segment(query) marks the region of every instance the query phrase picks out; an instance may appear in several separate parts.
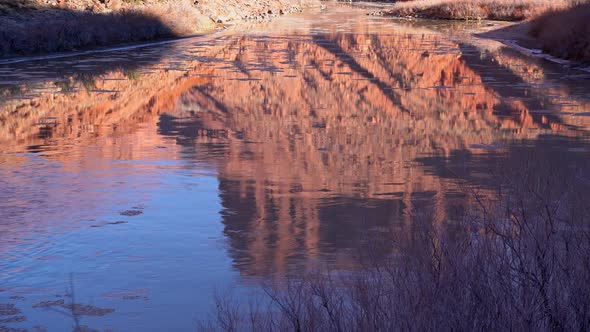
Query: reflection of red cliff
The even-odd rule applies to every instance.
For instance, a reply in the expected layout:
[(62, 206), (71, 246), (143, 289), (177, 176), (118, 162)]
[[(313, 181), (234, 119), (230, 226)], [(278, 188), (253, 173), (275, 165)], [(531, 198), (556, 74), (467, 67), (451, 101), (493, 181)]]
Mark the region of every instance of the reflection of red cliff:
[[(95, 144), (102, 145), (100, 141), (136, 131), (138, 124), (149, 122), (154, 123), (160, 113), (173, 109), (179, 95), (194, 85), (204, 83), (206, 79), (195, 77), (186, 78), (183, 73), (160, 72), (141, 76), (135, 80), (130, 80), (121, 73), (114, 72), (108, 74), (108, 80), (96, 77), (94, 90), (99, 92), (87, 91), (81, 86), (77, 88), (82, 91), (71, 93), (50, 93), (42, 95), (28, 103), (9, 102), (0, 113), (1, 128), (0, 132), (1, 152), (19, 151), (28, 146), (44, 144), (45, 140), (38, 137), (40, 128), (39, 123), (56, 121), (57, 125), (51, 127), (51, 132), (52, 144), (59, 146), (61, 140), (66, 140), (60, 144), (75, 143), (82, 145)], [(47, 120), (47, 117), (56, 117), (56, 119)], [(130, 154), (124, 158), (133, 158)]]
[[(0, 135), (0, 179), (3, 189), (11, 192), (10, 199), (3, 199), (0, 203), (0, 214), (6, 217), (0, 225), (0, 232), (5, 240), (0, 245), (0, 255), (7, 253), (19, 255), (19, 251), (29, 247), (27, 242), (36, 237), (29, 234), (44, 234), (46, 226), (51, 233), (55, 228), (71, 228), (88, 227), (88, 219), (94, 220), (107, 205), (126, 207), (126, 201), (113, 202), (113, 198), (105, 195), (112, 180), (122, 169), (111, 160), (153, 159), (161, 157), (156, 148), (171, 145), (158, 132), (157, 121), (160, 113), (174, 108), (179, 95), (195, 84), (200, 84), (207, 80), (195, 77), (185, 78), (182, 73), (173, 75), (162, 72), (144, 76), (139, 80), (130, 81), (121, 73), (108, 73), (109, 80), (96, 79), (96, 89), (108, 91), (119, 90), (116, 94), (81, 91), (69, 94), (44, 94), (30, 103), (18, 102), (8, 104), (6, 108), (0, 111), (1, 126)], [(42, 121), (57, 122), (47, 138), (39, 137), (42, 127), (37, 124)], [(38, 151), (43, 153), (29, 157), (10, 155), (11, 152)], [(153, 170), (146, 167), (141, 170), (146, 179), (153, 177)], [(168, 84), (169, 89), (152, 89), (160, 84)], [(44, 158), (47, 162), (40, 163), (35, 158)], [(104, 223), (104, 220), (95, 220), (90, 223)], [(57, 219), (65, 222), (54, 225)], [(49, 115), (57, 119), (46, 120)]]
[[(402, 201), (400, 210), (390, 216), (394, 220), (405, 220), (408, 225), (416, 214), (432, 213), (435, 222), (442, 223), (449, 218), (448, 211), (466, 204), (461, 198), (447, 198), (447, 193), (460, 190), (453, 181), (445, 180), (417, 165), (416, 159), (434, 154), (448, 157), (452, 151), (467, 150), (478, 153), (472, 146), (483, 146), (506, 140), (533, 139), (546, 128), (567, 135), (577, 134), (553, 119), (535, 116), (524, 102), (506, 99), (493, 87), (489, 87), (458, 52), (456, 45), (432, 35), (420, 36), (411, 34), (391, 36), (328, 34), (311, 41), (302, 36), (290, 36), (272, 44), (272, 50), (264, 38), (242, 38), (233, 51), (224, 54), (225, 63), (234, 63), (235, 70), (216, 70), (217, 77), (203, 87), (196, 87), (182, 96), (182, 103), (212, 111), (195, 117), (207, 128), (226, 128), (231, 132), (227, 154), (219, 163), (220, 178), (227, 180), (222, 196), (226, 209), (241, 213), (255, 206), (249, 218), (225, 219), (229, 229), (244, 227), (254, 237), (237, 241), (233, 246), (241, 248), (239, 255), (248, 255), (243, 272), (249, 274), (265, 274), (272, 271), (286, 271), (290, 259), (303, 252), (311, 259), (322, 254), (321, 213), (325, 200), (340, 196), (370, 199), (393, 199)], [(497, 116), (495, 108), (505, 109), (511, 116)], [(436, 51), (442, 45), (451, 51), (442, 53)]]
[[(181, 60), (183, 71), (156, 70), (133, 79), (116, 70), (94, 78), (96, 90), (118, 92), (102, 93), (82, 90), (67, 94), (43, 93), (31, 100), (6, 103), (0, 114), (0, 152), (21, 152), (31, 146), (46, 145), (57, 151), (93, 145), (100, 149), (97, 158), (112, 159), (150, 158), (150, 147), (166, 144), (159, 131), (159, 115), (166, 113), (180, 118), (185, 131), (177, 137), (180, 144), (204, 146), (210, 143), (222, 143), (218, 154), (198, 153), (193, 158), (202, 158), (217, 169), (220, 182), (220, 194), (226, 213), (224, 220), (235, 258), (244, 273), (255, 274), (286, 270), (290, 263), (302, 257), (319, 258), (330, 250), (322, 247), (326, 237), (345, 228), (337, 214), (343, 211), (353, 214), (352, 203), (359, 202), (370, 207), (363, 211), (369, 220), (400, 221), (409, 226), (417, 214), (432, 214), (437, 224), (451, 218), (449, 210), (466, 205), (461, 197), (449, 197), (448, 192), (457, 191), (457, 182), (442, 177), (423, 167), (416, 160), (430, 155), (449, 156), (456, 151), (482, 152), (478, 147), (511, 140), (534, 139), (544, 131), (577, 136), (572, 126), (588, 128), (583, 118), (549, 117), (534, 112), (546, 102), (545, 96), (530, 95), (514, 98), (488, 83), (465, 54), (461, 54), (459, 45), (437, 35), (409, 30), (402, 33), (385, 27), (376, 34), (365, 34), (359, 19), (357, 34), (345, 34), (333, 32), (314, 36), (288, 33), (280, 37), (248, 36), (228, 39), (211, 49), (200, 48), (200, 56), (209, 56), (220, 62), (205, 63), (191, 59)], [(494, 63), (527, 84), (542, 76), (540, 66), (517, 57), (500, 53), (493, 55)], [(82, 152), (64, 155), (44, 151), (44, 157), (60, 161), (66, 170), (106, 167), (86, 160)], [(46, 116), (57, 116), (57, 124), (48, 138), (39, 137), (38, 123)], [(227, 137), (202, 137), (195, 133), (202, 128), (228, 131)], [(566, 89), (555, 88), (550, 92), (562, 100), (585, 105), (571, 98)], [(171, 59), (164, 59), (157, 67), (165, 67)], [(348, 239), (355, 241), (356, 234), (351, 229)], [(341, 267), (350, 262), (335, 258)], [(533, 69), (523, 72), (523, 64)], [(370, 215), (371, 211), (379, 211), (380, 215)], [(212, 78), (198, 78), (212, 73)]]
[[(367, 187), (360, 191), (366, 195), (387, 191), (380, 183), (401, 182), (408, 178), (406, 166), (421, 155), (436, 153), (446, 155), (455, 150), (469, 149), (473, 145), (491, 144), (505, 139), (505, 131), (511, 130), (512, 139), (534, 138), (546, 121), (534, 119), (524, 104), (517, 101), (504, 101), (492, 88), (486, 87), (482, 80), (453, 49), (454, 45), (432, 36), (418, 37), (414, 35), (385, 36), (333, 34), (309, 42), (301, 37), (286, 38), (272, 46), (285, 51), (269, 53), (267, 43), (264, 39), (243, 38), (233, 52), (224, 53), (225, 62), (233, 62), (240, 71), (216, 71), (217, 78), (203, 87), (196, 88), (182, 96), (183, 103), (217, 111), (217, 117), (200, 117), (207, 127), (221, 127), (221, 120), (230, 131), (244, 133), (244, 140), (262, 143), (242, 145), (240, 140), (231, 141), (237, 151), (247, 150), (256, 157), (245, 159), (237, 153), (225, 163), (225, 169), (242, 175), (246, 174), (279, 183), (284, 179), (283, 169), (296, 182), (319, 189), (323, 186), (334, 188), (350, 186), (349, 179), (365, 182)], [(493, 111), (499, 104), (509, 109), (519, 117), (498, 117)], [(450, 52), (436, 54), (435, 43), (448, 45)], [(558, 124), (551, 128), (561, 128)]]

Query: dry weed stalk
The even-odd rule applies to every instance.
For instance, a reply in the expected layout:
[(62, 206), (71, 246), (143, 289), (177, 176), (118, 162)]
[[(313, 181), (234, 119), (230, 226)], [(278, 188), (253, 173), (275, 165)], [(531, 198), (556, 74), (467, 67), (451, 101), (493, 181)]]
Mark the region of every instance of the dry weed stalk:
[[(551, 168), (541, 173), (527, 171), (527, 167), (534, 167), (532, 162), (523, 164), (514, 177), (499, 179), (494, 193), (485, 195), (468, 190), (474, 206), (463, 216), (459, 232), (427, 226), (417, 230), (415, 234), (399, 234), (394, 244), (397, 253), (385, 262), (377, 262), (370, 253), (361, 259), (359, 271), (347, 274), (320, 273), (286, 281), (279, 285), (265, 286), (262, 304), (246, 307), (240, 305), (239, 299), (217, 302), (217, 313), (212, 321), (201, 323), (199, 330), (219, 331), (322, 331), (461, 330), (573, 330), (582, 331), (590, 329), (590, 230), (588, 222), (589, 205), (587, 200), (588, 184), (577, 180), (579, 174), (557, 178)], [(422, 225), (433, 225), (426, 220)]]

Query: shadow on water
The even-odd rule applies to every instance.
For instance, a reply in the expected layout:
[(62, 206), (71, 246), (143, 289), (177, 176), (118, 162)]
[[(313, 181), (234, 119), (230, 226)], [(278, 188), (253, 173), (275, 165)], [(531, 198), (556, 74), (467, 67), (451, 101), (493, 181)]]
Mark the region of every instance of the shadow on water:
[[(31, 94), (35, 94), (35, 83), (54, 82), (61, 92), (70, 93), (74, 91), (80, 86), (87, 90), (94, 90), (94, 79), (108, 72), (121, 71), (129, 78), (140, 77), (137, 73), (143, 68), (160, 61), (163, 55), (172, 53), (174, 46), (163, 45), (145, 50), (126, 49), (104, 53), (95, 53), (60, 59), (52, 59), (54, 54), (117, 45), (159, 40), (179, 36), (169, 24), (165, 22), (154, 13), (145, 11), (129, 10), (98, 13), (86, 10), (82, 11), (68, 9), (57, 6), (47, 6), (33, 0), (0, 0), (0, 24), (2, 28), (0, 32), (0, 105), (9, 99), (26, 97)], [(30, 60), (14, 63), (2, 64), (3, 57), (51, 54), (48, 59)]]
[(513, 142), (509, 145), (495, 151), (487, 151), (480, 153), (464, 150), (453, 151), (449, 156), (431, 156), (418, 158), (415, 160), (423, 166), (425, 171), (441, 178), (459, 180), (466, 185), (476, 188), (487, 188), (493, 190), (497, 188), (499, 178), (505, 179), (511, 176), (525, 176), (527, 168), (537, 178), (557, 179), (566, 178), (575, 174), (583, 184), (588, 185), (590, 181), (585, 174), (590, 174), (590, 160), (587, 155), (590, 150), (588, 139), (574, 139), (557, 135), (544, 135), (534, 140), (525, 140)]
[(31, 61), (6, 65), (0, 65), (2, 76), (0, 80), (0, 106), (10, 100), (35, 97), (46, 88), (46, 84), (50, 83), (58, 92), (69, 94), (74, 93), (80, 90), (102, 92), (96, 88), (96, 80), (111, 72), (120, 72), (126, 80), (138, 80), (142, 78), (142, 74), (148, 68), (161, 62), (165, 55), (174, 52), (175, 48), (172, 44), (148, 48), (116, 51), (84, 55), (63, 59), (55, 59)]

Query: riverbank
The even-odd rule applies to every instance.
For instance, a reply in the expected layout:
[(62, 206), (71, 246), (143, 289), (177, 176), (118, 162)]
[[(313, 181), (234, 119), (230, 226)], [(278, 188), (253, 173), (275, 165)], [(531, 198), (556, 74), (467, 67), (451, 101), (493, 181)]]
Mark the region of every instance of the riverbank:
[[(548, 13), (532, 21), (529, 33), (537, 42), (542, 50), (552, 55), (557, 57), (590, 63), (590, 24), (587, 23), (590, 16), (590, 2), (570, 9), (561, 11)], [(556, 26), (561, 28), (555, 30)]]
[(522, 51), (527, 54), (546, 58), (554, 62), (587, 65), (590, 61), (590, 28), (585, 21), (590, 15), (590, 3), (566, 10), (549, 12), (537, 18), (523, 22), (510, 24), (481, 33), (474, 34), (478, 37), (494, 39)]
[(375, 14), (408, 18), (446, 19), (455, 20), (483, 20), (520, 21), (537, 17), (549, 11), (571, 7), (571, 1), (567, 0), (549, 1), (551, 0), (518, 0), (514, 1), (506, 0), (414, 0), (397, 2), (392, 8)]
[(490, 20), (518, 22), (511, 26), (488, 32), (480, 36), (509, 41), (514, 45), (530, 49), (540, 49), (553, 56), (564, 59), (590, 63), (590, 28), (585, 20), (590, 16), (590, 3), (583, 0), (562, 0), (556, 1), (538, 0), (413, 0), (398, 2), (390, 9), (373, 13), (377, 15), (414, 19), (475, 20)]
[(231, 1), (211, 0), (192, 1), (188, 0), (156, 0), (134, 1), (104, 0), (59, 0), (55, 1), (39, 0), (0, 0), (0, 23), (3, 27), (0, 33), (0, 58), (7, 57), (75, 51), (131, 43), (160, 40), (202, 34), (213, 30), (221, 24), (246, 20), (263, 20), (273, 16), (286, 14), (299, 11), (308, 6), (319, 4), (319, 0), (235, 0)]

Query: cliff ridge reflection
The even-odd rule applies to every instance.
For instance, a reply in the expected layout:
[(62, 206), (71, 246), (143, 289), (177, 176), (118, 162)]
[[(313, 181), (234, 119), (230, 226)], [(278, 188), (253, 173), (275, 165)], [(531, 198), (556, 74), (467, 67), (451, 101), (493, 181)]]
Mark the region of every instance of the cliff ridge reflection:
[[(491, 168), (509, 160), (516, 165), (523, 150), (541, 159), (553, 156), (544, 152), (542, 144), (518, 148), (550, 134), (586, 145), (588, 118), (570, 116), (588, 109), (588, 104), (568, 86), (551, 87), (551, 73), (545, 74), (540, 63), (509, 51), (486, 54), (468, 45), (453, 43), (435, 34), (397, 32), (389, 34), (340, 33), (282, 37), (243, 37), (224, 57), (224, 67), (215, 70), (215, 78), (182, 94), (174, 111), (160, 118), (161, 134), (178, 135), (177, 142), (186, 148), (192, 158), (215, 163), (218, 174), (223, 220), (231, 254), (238, 269), (247, 275), (266, 275), (278, 272), (297, 273), (327, 263), (336, 268), (352, 268), (354, 252), (393, 232), (408, 234), (436, 226), (451, 227), (472, 202), (464, 194), (464, 186), (487, 187)], [(579, 156), (568, 154), (562, 170), (567, 171), (566, 163), (581, 163)], [(429, 220), (429, 225), (416, 225), (416, 219)]]
[[(562, 74), (559, 69), (505, 49), (483, 50), (431, 31), (405, 26), (371, 26), (363, 18), (352, 22), (345, 32), (333, 27), (308, 26), (323, 32), (272, 35), (223, 36), (203, 44), (181, 44), (175, 55), (140, 69), (138, 78), (122, 70), (98, 74), (91, 87), (62, 94), (41, 92), (29, 99), (5, 103), (0, 134), (4, 153), (31, 152), (74, 168), (99, 167), (84, 163), (83, 146), (96, 146), (98, 158), (124, 160), (157, 158), (152, 151), (157, 147), (175, 147), (169, 152), (186, 163), (186, 168), (206, 166), (216, 172), (222, 208), (221, 215), (230, 254), (238, 271), (246, 275), (267, 275), (277, 272), (302, 271), (327, 262), (338, 268), (353, 268), (353, 251), (395, 232), (409, 234), (425, 227), (450, 226), (471, 203), (461, 189), (468, 184), (486, 190), (489, 165), (502, 159), (517, 162), (523, 146), (541, 159), (549, 157), (536, 142), (549, 137), (560, 137), (558, 147), (585, 149), (589, 129), (587, 82), (571, 81), (556, 83)], [(587, 159), (569, 151), (562, 158), (564, 172), (571, 163), (587, 166)], [(56, 121), (50, 128), (37, 126), (50, 117)], [(429, 225), (416, 225), (416, 220), (428, 215)]]

